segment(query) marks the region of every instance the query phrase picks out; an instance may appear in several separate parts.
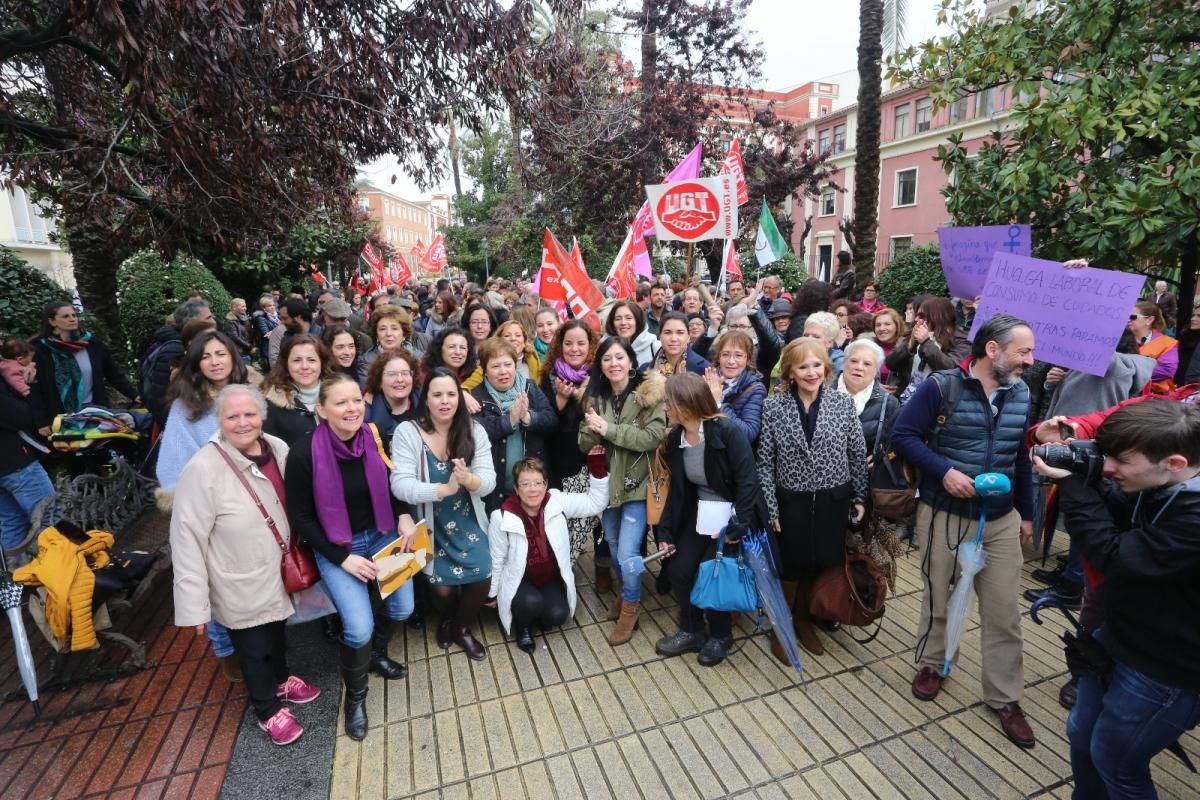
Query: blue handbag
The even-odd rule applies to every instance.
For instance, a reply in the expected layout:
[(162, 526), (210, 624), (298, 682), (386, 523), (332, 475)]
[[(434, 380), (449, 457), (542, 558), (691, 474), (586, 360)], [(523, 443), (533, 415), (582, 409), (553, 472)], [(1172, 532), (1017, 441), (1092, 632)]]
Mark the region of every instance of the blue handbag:
[(758, 593), (751, 570), (745, 563), (740, 553), (735, 557), (725, 558), (723, 552), (725, 536), (722, 531), (714, 559), (702, 562), (699, 566), (697, 577), (690, 595), (690, 603), (697, 608), (716, 611), (751, 613), (759, 608)]

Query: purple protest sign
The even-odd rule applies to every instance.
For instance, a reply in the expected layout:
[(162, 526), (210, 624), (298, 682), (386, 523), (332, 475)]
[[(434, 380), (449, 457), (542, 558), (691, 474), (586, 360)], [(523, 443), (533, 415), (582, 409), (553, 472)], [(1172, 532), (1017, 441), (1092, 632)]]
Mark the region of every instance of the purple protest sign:
[(1035, 356), (1040, 360), (1069, 369), (1077, 369), (1100, 377), (1106, 373), (1118, 341), (1145, 280), (1144, 276), (1095, 268), (1069, 269), (1055, 262), (996, 252), (993, 258), (970, 335), (973, 340), (981, 325), (997, 313), (1007, 313), (1027, 321), (1035, 333)]
[(981, 295), (994, 253), (1000, 252), (1023, 256), (1030, 256), (1032, 240), (1030, 225), (999, 225), (995, 226), (961, 227), (946, 227), (938, 229), (940, 258), (951, 295), (970, 299)]

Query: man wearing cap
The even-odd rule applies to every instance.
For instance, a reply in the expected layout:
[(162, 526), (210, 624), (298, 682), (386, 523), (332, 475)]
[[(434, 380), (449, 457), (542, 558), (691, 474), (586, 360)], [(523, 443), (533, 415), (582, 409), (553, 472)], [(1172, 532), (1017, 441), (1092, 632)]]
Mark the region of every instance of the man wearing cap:
[(362, 321), (353, 315), (351, 305), (341, 298), (333, 298), (325, 302), (321, 307), (321, 329), (337, 325), (346, 325), (354, 336), (359, 347), (359, 352), (363, 352), (371, 346), (370, 338), (362, 331)]

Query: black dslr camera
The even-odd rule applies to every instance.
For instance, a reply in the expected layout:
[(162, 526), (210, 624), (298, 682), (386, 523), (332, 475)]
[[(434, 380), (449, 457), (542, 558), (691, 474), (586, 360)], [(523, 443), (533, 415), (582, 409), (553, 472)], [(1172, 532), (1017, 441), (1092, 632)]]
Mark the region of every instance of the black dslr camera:
[(1089, 485), (1099, 485), (1103, 472), (1104, 456), (1098, 449), (1093, 440), (1074, 440), (1068, 443), (1048, 444), (1035, 446), (1032, 451), (1034, 455), (1042, 459), (1048, 467), (1068, 470), (1073, 474), (1081, 478)]

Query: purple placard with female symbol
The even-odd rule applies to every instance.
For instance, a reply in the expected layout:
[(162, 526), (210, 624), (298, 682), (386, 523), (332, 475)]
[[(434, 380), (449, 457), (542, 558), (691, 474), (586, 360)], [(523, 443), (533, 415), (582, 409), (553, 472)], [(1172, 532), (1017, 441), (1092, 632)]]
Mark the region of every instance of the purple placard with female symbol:
[(996, 252), (993, 258), (970, 335), (973, 340), (980, 326), (995, 314), (1007, 313), (1029, 322), (1035, 334), (1035, 358), (1055, 365), (1102, 377), (1106, 372), (1131, 310), (1138, 300), (1145, 278), (1141, 275), (1096, 268), (1069, 269), (1055, 262)]
[(940, 258), (949, 289), (953, 296), (971, 299), (981, 295), (994, 253), (999, 252), (1022, 256), (1030, 256), (1032, 242), (1030, 225), (1008, 225), (965, 227), (946, 227), (938, 229)]

